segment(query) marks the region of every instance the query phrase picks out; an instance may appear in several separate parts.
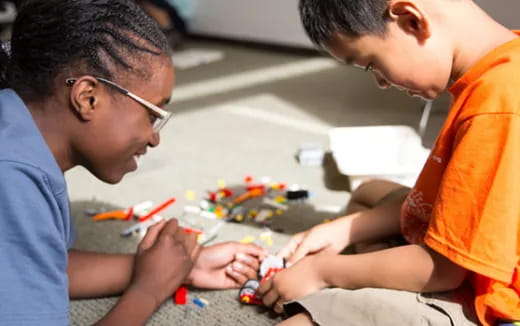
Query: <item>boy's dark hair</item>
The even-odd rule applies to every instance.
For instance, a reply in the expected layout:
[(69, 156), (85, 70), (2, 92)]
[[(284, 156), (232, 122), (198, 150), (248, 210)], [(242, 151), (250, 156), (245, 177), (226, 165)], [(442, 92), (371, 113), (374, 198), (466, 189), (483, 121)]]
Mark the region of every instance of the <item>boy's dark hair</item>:
[(309, 37), (314, 44), (321, 46), (332, 39), (334, 34), (338, 32), (351, 36), (360, 36), (368, 34), (377, 34), (381, 35), (385, 32), (388, 4), (388, 0), (300, 0), (299, 7), (301, 20), (304, 28)]
[(52, 94), (54, 84), (54, 80), (61, 72), (90, 74), (111, 79), (115, 70), (138, 71), (138, 67), (133, 67), (129, 60), (131, 56), (139, 58), (140, 54), (162, 55), (169, 53), (169, 47), (164, 35), (154, 21), (149, 17), (131, 0), (28, 0), (23, 3), (14, 24), (11, 42), (11, 52), (7, 66), (3, 64), (5, 60), (5, 53), (0, 54), (0, 76), (5, 76), (5, 80), (0, 80), (0, 86), (12, 88), (28, 99), (41, 99)]

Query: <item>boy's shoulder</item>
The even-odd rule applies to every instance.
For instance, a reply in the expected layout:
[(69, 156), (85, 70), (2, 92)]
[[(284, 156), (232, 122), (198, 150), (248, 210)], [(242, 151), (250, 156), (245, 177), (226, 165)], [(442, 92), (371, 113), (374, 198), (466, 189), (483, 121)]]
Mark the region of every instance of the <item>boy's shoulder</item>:
[(464, 109), (460, 117), (464, 120), (473, 116), (484, 114), (511, 114), (520, 115), (520, 85), (520, 38), (510, 42), (504, 49), (498, 48), (469, 70), (469, 74), (472, 74), (465, 86), (465, 91), (463, 97)]

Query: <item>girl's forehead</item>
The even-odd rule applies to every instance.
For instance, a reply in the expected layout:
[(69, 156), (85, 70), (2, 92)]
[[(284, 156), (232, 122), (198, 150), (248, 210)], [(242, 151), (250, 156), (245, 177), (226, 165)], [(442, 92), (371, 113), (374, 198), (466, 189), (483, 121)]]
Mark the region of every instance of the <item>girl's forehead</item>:
[(163, 100), (171, 97), (171, 95), (175, 80), (175, 75), (173, 65), (171, 59), (167, 60), (160, 59), (156, 60), (152, 60), (147, 67), (147, 75), (143, 76), (136, 74), (129, 73), (121, 75), (119, 79), (123, 85), (130, 91), (138, 95), (142, 95), (149, 100), (155, 102), (156, 105)]

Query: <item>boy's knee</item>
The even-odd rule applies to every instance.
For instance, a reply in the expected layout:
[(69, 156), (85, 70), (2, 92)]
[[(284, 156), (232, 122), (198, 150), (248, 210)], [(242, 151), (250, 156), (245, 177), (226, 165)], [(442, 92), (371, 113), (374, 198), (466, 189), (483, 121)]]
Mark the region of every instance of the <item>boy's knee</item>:
[(360, 184), (356, 189), (352, 192), (350, 201), (354, 204), (364, 206), (370, 208), (374, 206), (389, 194), (396, 190), (405, 187), (402, 185), (391, 181), (380, 179), (369, 179)]

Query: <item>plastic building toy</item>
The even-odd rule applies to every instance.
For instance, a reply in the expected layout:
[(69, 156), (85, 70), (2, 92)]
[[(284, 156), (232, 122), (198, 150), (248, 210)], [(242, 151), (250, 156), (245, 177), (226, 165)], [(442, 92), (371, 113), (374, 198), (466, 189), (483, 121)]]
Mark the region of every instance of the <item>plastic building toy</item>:
[(126, 210), (118, 210), (106, 212), (101, 213), (93, 215), (93, 220), (98, 221), (110, 219), (114, 219), (129, 220), (134, 216), (139, 216), (143, 215), (152, 207), (153, 203), (150, 201), (146, 201), (135, 205)]
[(299, 163), (303, 166), (320, 166), (322, 165), (325, 152), (321, 145), (316, 143), (301, 143), (298, 153), (298, 159)]
[(208, 193), (209, 197), (208, 198), (211, 202), (216, 203), (220, 202), (222, 199), (230, 197), (233, 195), (233, 191), (230, 189), (226, 188), (222, 188), (215, 192), (210, 192)]
[(112, 219), (118, 219), (125, 220), (129, 219), (128, 216), (132, 217), (133, 213), (133, 209), (129, 209), (128, 211), (124, 210), (118, 210), (105, 212), (97, 214), (92, 217), (94, 221), (98, 221)]
[(261, 299), (256, 295), (256, 291), (260, 285), (259, 281), (257, 280), (248, 280), (242, 287), (239, 293), (239, 298), (240, 302), (244, 304), (255, 305), (261, 305), (262, 303)]
[(193, 300), (193, 304), (194, 303), (200, 307), (203, 308), (206, 306), (206, 303), (202, 301), (202, 300), (198, 298), (194, 298)]
[(151, 219), (149, 219), (146, 221), (141, 223), (137, 223), (121, 232), (121, 236), (125, 237), (133, 235), (133, 234), (143, 232), (143, 230), (147, 230), (147, 228), (160, 221), (164, 218), (158, 215), (154, 215)]
[(181, 286), (175, 291), (174, 298), (174, 303), (180, 305), (186, 304), (187, 300), (187, 289), (185, 286)]
[(175, 202), (176, 198), (172, 197), (158, 206), (153, 209), (147, 214), (145, 216), (139, 217), (139, 222), (143, 222), (149, 219)]
[(262, 300), (255, 294), (259, 286), (266, 280), (270, 278), (278, 272), (285, 268), (285, 261), (283, 258), (275, 256), (269, 256), (264, 259), (260, 266), (259, 274), (260, 281), (256, 280), (249, 280), (244, 284), (239, 292), (239, 301), (244, 304), (253, 305), (258, 305), (262, 304)]
[(302, 189), (298, 190), (288, 190), (286, 195), (288, 200), (300, 200), (300, 199), (304, 200), (309, 198), (309, 191), (307, 190)]

